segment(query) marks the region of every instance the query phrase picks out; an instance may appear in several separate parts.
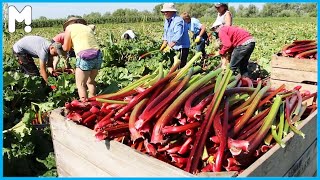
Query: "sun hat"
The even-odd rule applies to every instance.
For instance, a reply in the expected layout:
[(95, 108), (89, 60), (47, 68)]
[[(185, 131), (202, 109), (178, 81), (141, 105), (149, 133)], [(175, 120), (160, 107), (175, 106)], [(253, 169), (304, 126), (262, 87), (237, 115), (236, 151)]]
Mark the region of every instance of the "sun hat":
[(174, 3), (164, 3), (163, 5), (163, 9), (162, 7), (161, 12), (169, 11), (170, 12), (176, 12), (177, 10), (175, 7)]
[(56, 49), (57, 53), (59, 56), (63, 56), (65, 52), (64, 50), (63, 52), (62, 44), (58, 42), (55, 42), (50, 45), (52, 46)]
[(87, 25), (87, 22), (82, 18), (74, 17), (70, 17), (63, 25), (63, 29), (65, 30), (67, 26), (76, 22), (86, 25)]
[(213, 6), (218, 7), (223, 6), (227, 7), (227, 4), (225, 3), (217, 3)]

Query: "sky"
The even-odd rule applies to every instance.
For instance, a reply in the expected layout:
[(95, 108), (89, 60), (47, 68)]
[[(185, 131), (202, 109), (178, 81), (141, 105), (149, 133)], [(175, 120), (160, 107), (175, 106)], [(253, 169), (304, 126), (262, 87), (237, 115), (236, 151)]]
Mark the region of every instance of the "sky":
[[(65, 18), (69, 15), (78, 15), (83, 16), (84, 14), (88, 14), (92, 12), (100, 12), (102, 15), (106, 12), (112, 12), (118, 9), (123, 8), (136, 9), (140, 11), (146, 10), (151, 11), (155, 8), (153, 7), (160, 3), (10, 3), (7, 5), (14, 5), (20, 12), (26, 5), (30, 5), (32, 8), (32, 19), (36, 19), (42, 16), (46, 17), (50, 19), (61, 18)], [(236, 8), (241, 4), (245, 6), (252, 4), (256, 5), (258, 8), (262, 8), (264, 3), (233, 3), (229, 3), (229, 6), (233, 6)]]

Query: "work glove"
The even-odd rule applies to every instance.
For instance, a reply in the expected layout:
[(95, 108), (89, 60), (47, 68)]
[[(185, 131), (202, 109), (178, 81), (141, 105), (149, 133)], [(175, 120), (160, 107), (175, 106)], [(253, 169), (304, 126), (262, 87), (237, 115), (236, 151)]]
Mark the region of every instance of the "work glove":
[(163, 43), (160, 48), (160, 51), (163, 51), (165, 49), (166, 45), (167, 44)]
[(201, 37), (199, 36), (197, 36), (194, 41), (195, 43), (199, 43), (201, 39)]
[(164, 54), (165, 53), (170, 52), (171, 48), (170, 46), (165, 46), (167, 47), (163, 49)]

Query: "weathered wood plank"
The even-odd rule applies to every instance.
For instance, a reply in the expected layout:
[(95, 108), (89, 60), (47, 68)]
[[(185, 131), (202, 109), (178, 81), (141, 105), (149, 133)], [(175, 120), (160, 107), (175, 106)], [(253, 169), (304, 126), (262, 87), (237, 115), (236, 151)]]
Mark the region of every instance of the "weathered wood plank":
[(65, 172), (68, 172), (63, 176), (68, 176), (72, 175), (74, 177), (109, 177), (111, 176), (97, 166), (91, 163), (85, 159), (73, 152), (68, 148), (63, 145), (57, 141), (54, 141), (54, 148), (57, 149), (56, 154), (56, 156), (57, 166)]
[[(241, 173), (240, 172), (239, 177), (254, 176), (284, 176), (285, 174), (294, 164), (301, 156), (305, 152), (307, 147), (308, 147), (313, 143), (316, 138), (317, 122), (317, 112), (315, 111), (298, 126), (298, 129), (305, 133), (305, 140), (301, 136), (295, 135), (291, 131), (283, 140), (287, 147), (282, 148), (277, 144), (256, 161), (250, 166)], [(277, 163), (277, 165), (274, 164)]]
[(277, 88), (281, 86), (283, 84), (285, 84), (286, 89), (292, 89), (297, 86), (300, 85), (302, 86), (301, 90), (308, 90), (312, 93), (317, 92), (317, 85), (314, 85), (301, 83), (286, 81), (282, 80), (272, 79), (269, 81), (271, 82), (271, 86), (275, 88)]
[[(113, 141), (97, 141), (93, 134), (95, 132), (83, 126), (75, 124), (74, 122), (64, 120), (64, 117), (59, 114), (60, 110), (58, 109), (51, 112), (50, 121), (51, 129), (53, 140), (59, 142), (84, 159), (93, 164), (99, 167), (108, 174), (112, 176), (151, 176), (190, 177), (195, 176), (180, 169), (170, 165), (157, 159), (141, 153), (123, 144)], [(59, 149), (55, 149), (56, 152)]]
[(310, 145), (312, 146), (308, 147), (301, 157), (299, 159), (290, 169), (284, 176), (289, 177), (305, 176), (309, 176), (309, 177), (313, 176), (317, 169), (317, 139), (315, 139), (315, 141)]
[(294, 70), (290, 69), (286, 69), (282, 68), (272, 67), (271, 74), (271, 78), (273, 79), (289, 81), (296, 82), (302, 83), (300, 82), (306, 81), (317, 82), (317, 74), (316, 72), (302, 71)]
[(57, 166), (57, 172), (60, 178), (61, 177), (70, 177), (71, 175), (63, 169), (61, 168), (59, 167), (61, 166)]
[(274, 55), (272, 57), (271, 63), (271, 67), (274, 68), (280, 68), (296, 70), (304, 71), (317, 72), (317, 62), (316, 60), (306, 59), (299, 59), (295, 58), (285, 57)]

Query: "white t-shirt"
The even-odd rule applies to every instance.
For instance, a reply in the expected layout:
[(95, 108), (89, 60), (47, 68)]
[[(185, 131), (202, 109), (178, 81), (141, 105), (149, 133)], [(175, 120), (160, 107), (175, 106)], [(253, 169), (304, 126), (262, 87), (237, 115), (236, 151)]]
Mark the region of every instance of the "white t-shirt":
[(127, 34), (129, 35), (131, 39), (134, 39), (136, 36), (132, 30), (128, 30), (122, 34), (121, 38), (124, 38), (124, 35)]

